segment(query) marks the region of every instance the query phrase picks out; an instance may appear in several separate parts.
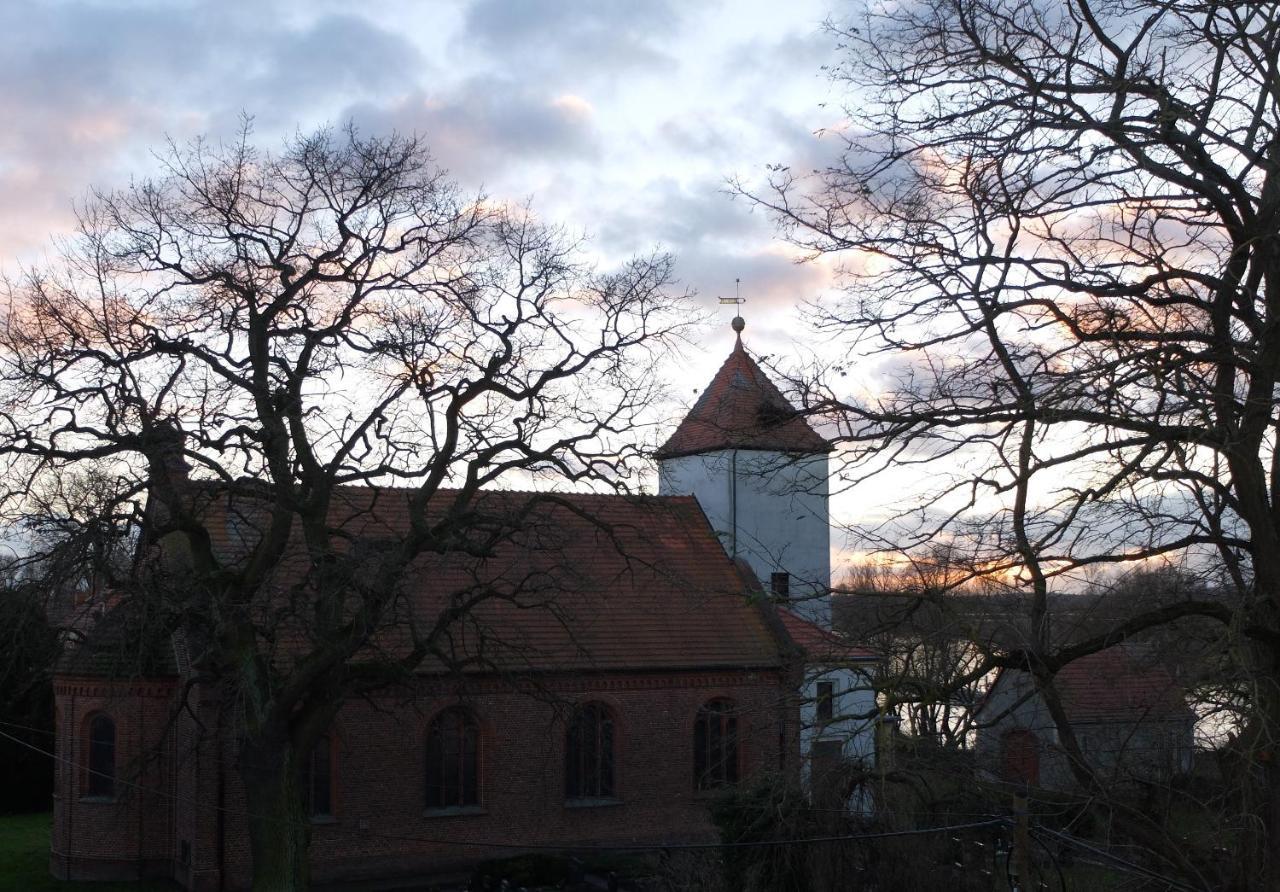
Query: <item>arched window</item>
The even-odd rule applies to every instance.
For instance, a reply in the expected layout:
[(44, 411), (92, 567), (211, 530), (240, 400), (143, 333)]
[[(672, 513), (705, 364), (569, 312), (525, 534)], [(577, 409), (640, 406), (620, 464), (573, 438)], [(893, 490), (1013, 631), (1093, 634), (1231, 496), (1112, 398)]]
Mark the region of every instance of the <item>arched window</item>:
[(115, 791), (116, 728), (111, 718), (102, 714), (93, 717), (89, 724), (87, 766), (86, 795), (94, 797), (114, 797)]
[(732, 703), (726, 700), (713, 700), (704, 705), (698, 712), (694, 733), (694, 767), (695, 787), (700, 790), (707, 790), (737, 782), (739, 773), (738, 724)]
[(452, 808), (478, 805), (478, 767), (479, 727), (474, 718), (464, 709), (456, 707), (444, 710), (433, 719), (428, 729), (426, 748), (426, 807), (430, 809)]
[(614, 773), (614, 724), (609, 709), (603, 704), (592, 703), (577, 707), (568, 724), (566, 746), (566, 799), (605, 798), (615, 796)]
[(305, 792), (310, 817), (323, 818), (333, 816), (333, 769), (334, 751), (332, 735), (326, 734), (317, 742), (310, 755), (305, 776)]

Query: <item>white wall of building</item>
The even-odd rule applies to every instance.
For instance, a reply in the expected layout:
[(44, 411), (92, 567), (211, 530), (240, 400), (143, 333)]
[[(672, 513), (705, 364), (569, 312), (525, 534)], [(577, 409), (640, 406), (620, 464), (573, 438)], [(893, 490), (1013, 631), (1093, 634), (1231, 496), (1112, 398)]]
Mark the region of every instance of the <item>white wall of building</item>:
[(659, 491), (662, 495), (695, 495), (728, 552), (746, 558), (767, 592), (773, 572), (789, 573), (793, 610), (827, 629), (831, 624), (829, 590), (831, 585), (828, 460), (826, 454), (797, 455), (753, 450), (722, 450), (709, 453), (665, 459), (660, 462)]
[[(871, 668), (833, 667), (808, 665), (805, 672), (800, 713), (800, 750), (806, 757), (802, 763), (802, 780), (806, 787), (811, 787), (811, 755), (815, 743), (822, 741), (841, 741), (843, 761), (870, 770), (875, 767), (875, 726), (877, 711), (876, 697)], [(833, 686), (832, 721), (819, 721), (817, 713), (819, 682), (830, 682)], [(856, 791), (849, 801), (850, 810), (859, 813), (868, 812), (871, 802), (865, 791)]]

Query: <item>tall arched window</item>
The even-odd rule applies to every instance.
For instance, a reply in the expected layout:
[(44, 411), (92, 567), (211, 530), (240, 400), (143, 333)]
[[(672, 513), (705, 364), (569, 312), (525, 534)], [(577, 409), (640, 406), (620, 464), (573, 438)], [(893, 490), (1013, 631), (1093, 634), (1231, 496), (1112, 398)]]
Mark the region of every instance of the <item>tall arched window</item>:
[(568, 726), (566, 745), (566, 799), (605, 798), (615, 796), (614, 773), (614, 723), (609, 709), (604, 704), (590, 703), (575, 709)]
[(89, 724), (87, 766), (86, 795), (96, 797), (114, 797), (115, 791), (116, 728), (111, 718), (102, 714), (93, 717)]
[(313, 749), (307, 767), (305, 782), (305, 789), (310, 817), (325, 818), (333, 816), (333, 762), (334, 756), (332, 735), (325, 734), (317, 743)]
[(433, 809), (474, 806), (479, 804), (478, 786), (479, 726), (471, 714), (462, 708), (454, 707), (445, 710), (434, 718), (428, 728), (426, 747), (426, 808)]
[(704, 705), (698, 712), (694, 732), (694, 767), (695, 787), (700, 790), (708, 790), (722, 785), (736, 783), (739, 775), (738, 724), (732, 702), (725, 700), (713, 700)]

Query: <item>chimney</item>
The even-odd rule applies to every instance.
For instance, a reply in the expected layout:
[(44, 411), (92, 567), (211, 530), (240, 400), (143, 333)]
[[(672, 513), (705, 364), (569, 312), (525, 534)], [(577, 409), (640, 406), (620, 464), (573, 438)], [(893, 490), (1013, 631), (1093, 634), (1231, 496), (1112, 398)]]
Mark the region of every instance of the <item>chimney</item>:
[(171, 485), (178, 487), (187, 481), (190, 467), (184, 456), (185, 442), (185, 435), (176, 419), (171, 418), (158, 421), (151, 434), (152, 449), (148, 454), (152, 478), (166, 478)]

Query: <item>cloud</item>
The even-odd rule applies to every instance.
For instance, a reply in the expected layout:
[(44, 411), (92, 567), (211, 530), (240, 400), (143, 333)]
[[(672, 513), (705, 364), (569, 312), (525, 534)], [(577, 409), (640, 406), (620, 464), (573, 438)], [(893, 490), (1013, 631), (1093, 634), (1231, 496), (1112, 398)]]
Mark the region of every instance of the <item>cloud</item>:
[(732, 296), (735, 278), (742, 278), (744, 296), (749, 295), (756, 312), (796, 308), (801, 303), (815, 298), (832, 285), (833, 275), (829, 263), (796, 263), (799, 254), (777, 239), (773, 222), (747, 202), (733, 199), (719, 180), (696, 179), (688, 183), (664, 176), (633, 188), (631, 201), (621, 206), (610, 202), (614, 190), (605, 182), (595, 188), (600, 197), (593, 232), (600, 250), (617, 257), (647, 251), (657, 246), (676, 252), (678, 273), (685, 284), (698, 290), (704, 301), (714, 304), (716, 295)]
[(246, 83), (246, 99), (252, 101), (256, 94), (264, 103), (328, 104), (338, 97), (398, 95), (423, 79), (430, 70), (418, 49), (404, 37), (390, 32), (358, 17), (343, 14), (329, 16), (294, 32), (281, 35), (257, 75)]
[(729, 135), (713, 126), (708, 115), (687, 114), (666, 119), (656, 129), (657, 141), (665, 148), (690, 156), (703, 157), (726, 157), (732, 155), (736, 145)]
[(1, 70), (9, 90), (62, 108), (127, 97), (141, 103), (253, 107), (263, 100), (309, 104), (347, 93), (382, 90), (417, 74), (422, 61), (411, 41), (363, 19), (343, 13), (303, 19), (264, 12), (257, 16), (236, 5), (213, 2), (188, 5), (126, 6), (79, 3), (0, 12)]
[(597, 158), (600, 150), (591, 104), (577, 95), (547, 93), (527, 84), (499, 76), (484, 75), (471, 78), (451, 89), (433, 92), (415, 91), (392, 105), (365, 103), (350, 107), (345, 114), (363, 128), (378, 132), (395, 131), (423, 136), (438, 161), (456, 176), (469, 183), (488, 182), (514, 166), (540, 161)]
[(522, 65), (546, 69), (563, 69), (580, 74), (595, 69), (614, 71), (627, 68), (647, 67), (669, 61), (660, 41), (675, 31), (682, 18), (677, 4), (668, 0), (649, 0), (640, 4), (629, 0), (524, 0), (515, 4), (505, 0), (475, 0), (465, 13), (463, 39), (488, 52), (506, 59), (518, 59)]
[[(718, 182), (702, 180), (687, 184), (673, 177), (660, 177), (635, 187), (629, 203), (610, 214), (601, 213), (601, 223), (596, 231), (602, 244), (616, 251), (630, 253), (652, 246), (655, 242), (669, 245), (688, 246), (705, 241), (743, 237), (750, 233), (758, 235), (759, 229), (746, 207), (731, 200)], [(607, 200), (622, 184), (597, 190), (602, 200)]]
[[(817, 21), (799, 21), (797, 29), (771, 38), (754, 37), (726, 48), (721, 55), (721, 64), (726, 72), (735, 72), (753, 88), (792, 78), (796, 72), (805, 72), (804, 80), (813, 82), (806, 85), (815, 87), (830, 80), (828, 69), (841, 60), (841, 53), (837, 39), (825, 31)], [(823, 91), (814, 89), (814, 96), (820, 96)]]
[(202, 132), (223, 133), (236, 126), (242, 110), (256, 116), (259, 136), (270, 138), (299, 127), (306, 129), (326, 119), (334, 103), (401, 90), (426, 72), (420, 53), (407, 38), (345, 13), (317, 15), (315, 8), (210, 2), (154, 5), (91, 3), (47, 5), (0, 4), (0, 115), (17, 125), (0, 129), (0, 192), (6, 199), (5, 220), (0, 222), (0, 258), (28, 257), (54, 232), (66, 232), (72, 223), (71, 202), (91, 185), (109, 187), (154, 166), (148, 153), (170, 136), (180, 139)]

